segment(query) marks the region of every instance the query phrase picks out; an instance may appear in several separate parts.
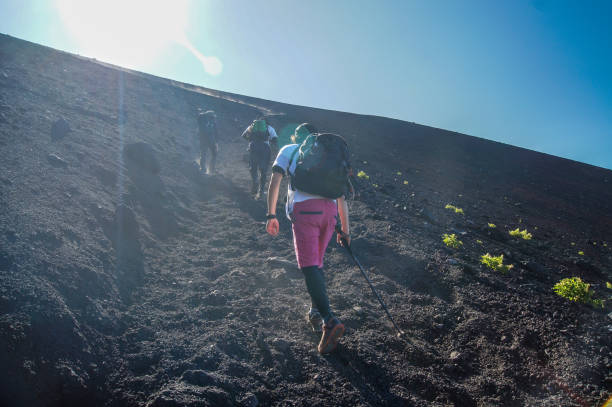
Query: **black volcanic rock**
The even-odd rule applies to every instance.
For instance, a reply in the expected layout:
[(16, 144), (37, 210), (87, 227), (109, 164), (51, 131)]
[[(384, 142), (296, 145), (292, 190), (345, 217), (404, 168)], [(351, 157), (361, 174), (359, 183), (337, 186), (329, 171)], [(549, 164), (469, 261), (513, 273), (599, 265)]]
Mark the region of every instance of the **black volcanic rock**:
[(124, 154), (128, 165), (134, 165), (145, 171), (146, 171), (152, 174), (158, 174), (161, 168), (155, 149), (147, 143), (143, 142), (139, 142), (125, 145)]
[(63, 118), (61, 118), (54, 122), (51, 128), (51, 137), (53, 141), (59, 140), (65, 137), (69, 134), (71, 130), (68, 122)]
[(138, 240), (139, 226), (133, 211), (132, 209), (124, 204), (120, 204), (116, 209), (113, 221), (113, 233), (118, 239), (131, 240)]
[[(0, 35), (0, 73), (0, 105), (0, 364), (7, 373), (0, 383), (0, 405), (33, 406), (383, 405), (487, 405), (601, 406), (610, 395), (610, 302), (603, 309), (567, 301), (551, 289), (562, 278), (578, 276), (591, 285), (595, 299), (610, 297), (604, 282), (611, 281), (612, 171), (473, 137), (398, 120), (295, 106), (202, 88), (112, 66)], [(273, 239), (264, 232), (266, 202), (251, 199), (241, 131), (263, 111), (270, 115), (278, 132), (288, 134), (302, 121), (347, 138), (355, 174), (362, 170), (370, 176), (356, 179), (357, 197), (349, 202), (353, 237), (352, 248), (405, 336), (398, 338), (375, 297), (344, 249), (331, 242), (325, 256), (325, 271), (332, 308), (348, 329), (337, 351), (323, 358), (315, 351), (318, 339), (304, 319), (310, 303), (300, 271), (295, 266), (290, 221), (280, 215), (280, 234)], [(204, 107), (217, 111), (220, 140), (218, 175), (202, 177), (197, 170), (196, 109)], [(487, 252), (515, 266), (505, 274), (486, 268), (479, 260)], [(49, 123), (60, 117), (74, 130), (49, 140)], [(464, 245), (457, 249), (445, 248), (442, 234), (455, 232)], [(508, 232), (518, 227), (534, 234), (530, 242), (510, 238)], [(465, 216), (444, 209), (448, 202), (465, 209)], [(283, 213), (282, 195), (276, 213)], [(116, 104), (121, 90), (125, 103)]]
[(51, 153), (47, 155), (47, 158), (50, 164), (55, 167), (65, 168), (69, 166), (68, 165), (67, 161), (55, 154)]

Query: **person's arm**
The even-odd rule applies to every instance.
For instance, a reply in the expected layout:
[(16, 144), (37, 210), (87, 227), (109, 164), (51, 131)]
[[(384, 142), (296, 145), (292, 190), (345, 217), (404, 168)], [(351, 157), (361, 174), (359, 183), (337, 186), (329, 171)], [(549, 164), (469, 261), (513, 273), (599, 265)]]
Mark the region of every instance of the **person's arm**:
[(278, 138), (277, 134), (272, 126), (268, 125), (268, 129), (269, 141), (272, 147), (276, 149), (278, 145)]
[(277, 140), (278, 136), (275, 130), (272, 126), (268, 125), (268, 130), (271, 142)]
[[(267, 216), (276, 215), (276, 209), (278, 198), (280, 186), (283, 175), (281, 172), (274, 171), (271, 178), (267, 198)], [(266, 230), (270, 235), (275, 236), (279, 233), (279, 223), (277, 217), (267, 218), (266, 226)]]
[(241, 136), (244, 139), (249, 140), (250, 138), (250, 130), (251, 126), (248, 126), (244, 131)]
[(350, 232), (349, 217), (348, 206), (344, 196), (337, 199), (338, 213), (340, 218), (342, 234), (338, 233), (337, 236), (337, 242), (342, 245), (342, 239), (344, 238), (349, 246), (351, 241)]

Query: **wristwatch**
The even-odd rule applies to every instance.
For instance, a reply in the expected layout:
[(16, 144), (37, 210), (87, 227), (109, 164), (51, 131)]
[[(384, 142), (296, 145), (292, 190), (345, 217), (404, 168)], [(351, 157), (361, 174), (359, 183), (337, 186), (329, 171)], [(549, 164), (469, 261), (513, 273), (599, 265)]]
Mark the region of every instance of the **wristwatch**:
[(266, 217), (267, 220), (274, 219), (276, 218), (276, 215), (274, 214), (267, 214)]

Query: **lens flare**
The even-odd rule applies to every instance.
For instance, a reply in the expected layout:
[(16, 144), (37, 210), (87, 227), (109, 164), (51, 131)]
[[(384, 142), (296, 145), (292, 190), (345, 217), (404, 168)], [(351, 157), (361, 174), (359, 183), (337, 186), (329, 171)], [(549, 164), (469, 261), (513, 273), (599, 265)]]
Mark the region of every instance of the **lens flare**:
[(189, 20), (189, 0), (174, 0), (170, 2), (139, 0), (107, 0), (103, 2), (76, 0), (55, 0), (56, 8), (66, 29), (78, 45), (81, 54), (122, 66), (135, 69), (148, 69), (150, 65), (160, 58), (166, 49), (177, 44), (185, 47), (199, 60), (208, 74), (219, 75), (223, 68), (221, 61), (216, 57), (203, 55), (185, 36)]
[(184, 36), (176, 41), (189, 50), (201, 63), (208, 74), (215, 76), (219, 75), (222, 72), (223, 66), (221, 62), (217, 57), (213, 56), (206, 56), (196, 49), (188, 39)]

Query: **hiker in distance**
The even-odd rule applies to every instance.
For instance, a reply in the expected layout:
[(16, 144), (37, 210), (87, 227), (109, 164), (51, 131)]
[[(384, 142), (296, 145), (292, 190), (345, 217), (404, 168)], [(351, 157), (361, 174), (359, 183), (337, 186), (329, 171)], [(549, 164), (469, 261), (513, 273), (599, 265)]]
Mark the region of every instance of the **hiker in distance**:
[[(298, 266), (304, 275), (306, 286), (311, 298), (311, 307), (306, 317), (316, 332), (323, 332), (317, 349), (322, 354), (332, 352), (335, 348), (345, 329), (344, 325), (334, 316), (330, 308), (323, 269), (323, 256), (335, 229), (338, 214), (341, 222), (342, 236), (338, 233), (337, 240), (340, 245), (343, 237), (350, 246), (349, 223), (349, 215), (345, 195), (350, 169), (348, 147), (342, 137), (331, 134), (318, 134), (313, 126), (304, 122), (295, 131), (291, 138), (294, 143), (284, 146), (279, 152), (273, 164), (267, 202), (268, 207), (266, 229), (270, 235), (275, 236), (279, 233), (279, 223), (276, 216), (276, 208), (282, 177), (287, 174), (291, 177), (289, 184), (286, 206), (286, 215), (292, 221), (293, 240)], [(319, 159), (326, 156), (326, 160)]]
[(264, 117), (260, 117), (252, 122), (240, 136), (249, 142), (248, 153), (249, 151), (249, 166), (252, 182), (251, 192), (257, 199), (265, 194), (265, 189), (267, 174), (271, 153), (271, 143), (276, 148), (278, 138), (274, 128), (268, 124)]
[[(206, 111), (199, 111), (197, 120), (198, 122), (198, 130), (200, 146), (200, 172), (203, 174), (213, 174), (216, 170), (215, 166), (218, 152), (218, 132), (216, 122), (216, 115), (214, 111), (210, 110)], [(210, 149), (210, 160), (207, 162), (207, 153)]]

